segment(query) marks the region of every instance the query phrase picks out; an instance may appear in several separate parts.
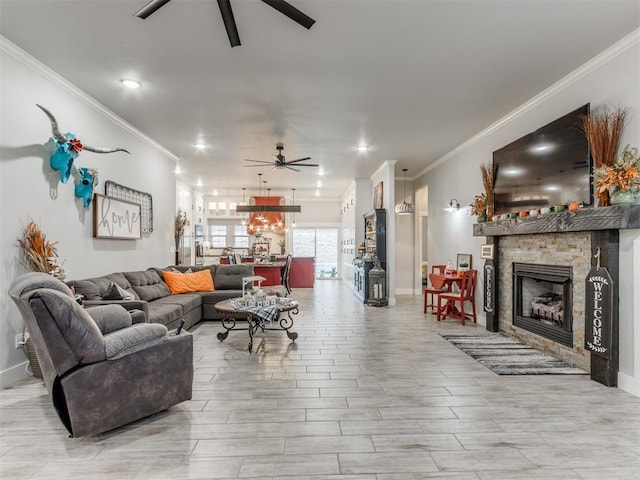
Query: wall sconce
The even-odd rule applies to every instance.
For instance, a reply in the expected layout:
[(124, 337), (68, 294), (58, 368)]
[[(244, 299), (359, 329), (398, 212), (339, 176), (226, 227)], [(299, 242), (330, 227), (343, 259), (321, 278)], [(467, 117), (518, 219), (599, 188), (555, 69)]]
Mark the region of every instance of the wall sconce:
[(454, 199), (451, 199), (447, 208), (445, 209), (449, 212), (454, 212), (460, 209), (460, 205), (457, 200), (458, 199), (452, 198)]

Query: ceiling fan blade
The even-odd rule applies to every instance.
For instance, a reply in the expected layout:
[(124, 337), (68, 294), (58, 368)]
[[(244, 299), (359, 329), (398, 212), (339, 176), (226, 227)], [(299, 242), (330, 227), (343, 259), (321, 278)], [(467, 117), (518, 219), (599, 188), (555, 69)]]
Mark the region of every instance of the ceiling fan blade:
[(266, 166), (262, 164), (257, 164), (255, 165), (243, 165), (243, 167), (247, 168), (254, 167), (258, 167), (262, 168)]
[(288, 165), (284, 165), (284, 169), (285, 168), (292, 170), (296, 172), (300, 172), (301, 171), (296, 168), (294, 168)]
[(152, 0), (138, 11), (134, 16), (139, 17), (137, 18), (145, 19), (171, 0)]
[(306, 157), (304, 158), (296, 159), (291, 161), (285, 162), (291, 164), (303, 161), (309, 160), (312, 158), (310, 157)]
[(233, 13), (231, 5), (230, 0), (218, 0), (218, 3), (220, 11), (225, 27), (231, 46), (231, 47), (240, 46), (241, 44), (238, 32)]
[(319, 167), (319, 164), (295, 164), (296, 167)]
[(284, 0), (262, 0), (262, 1), (307, 29), (310, 29), (315, 22), (315, 20), (305, 14)]
[(273, 163), (269, 161), (258, 160), (248, 159), (243, 160), (245, 161), (258, 163), (270, 165)]

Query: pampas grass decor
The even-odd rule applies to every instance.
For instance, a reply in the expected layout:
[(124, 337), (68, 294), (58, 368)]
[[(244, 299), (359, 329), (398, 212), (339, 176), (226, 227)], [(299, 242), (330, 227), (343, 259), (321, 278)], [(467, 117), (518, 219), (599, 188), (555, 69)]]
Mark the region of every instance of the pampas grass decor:
[[(594, 171), (599, 168), (612, 166), (615, 162), (621, 136), (627, 112), (626, 108), (618, 106), (612, 109), (605, 107), (582, 117), (581, 126), (587, 138), (594, 163)], [(605, 190), (601, 192), (597, 190), (595, 194), (598, 200), (598, 206), (610, 206), (609, 190)]]
[(494, 173), (492, 165), (483, 164), (480, 166), (482, 177), (482, 179), (486, 194), (486, 209), (487, 219), (490, 220), (492, 219), (494, 212)]

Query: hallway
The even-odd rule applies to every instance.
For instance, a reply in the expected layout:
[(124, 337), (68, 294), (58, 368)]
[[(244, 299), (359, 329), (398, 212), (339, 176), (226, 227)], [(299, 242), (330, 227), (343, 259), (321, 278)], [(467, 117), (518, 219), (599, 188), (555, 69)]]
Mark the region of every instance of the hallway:
[(254, 354), (247, 353), (248, 332), (235, 331), (221, 344), (215, 334), (223, 329), (215, 322), (200, 324), (195, 330), (195, 378), (193, 399), (165, 412), (95, 438), (69, 439), (40, 382), (34, 379), (0, 392), (0, 477), (4, 479), (226, 479), (252, 477), (264, 479), (369, 480), (446, 478), (450, 480), (523, 479), (636, 479), (640, 470), (640, 398), (589, 380), (589, 375), (526, 376), (497, 376), (439, 336), (438, 332), (484, 332), (483, 327), (467, 323), (465, 327), (450, 319), (438, 324), (433, 316), (422, 314), (422, 297), (398, 296), (398, 306), (377, 308), (359, 304), (348, 286), (338, 281), (317, 281), (315, 289), (294, 289), (291, 296), (302, 304), (292, 330), (300, 334), (294, 344), (280, 331), (261, 332), (254, 340)]

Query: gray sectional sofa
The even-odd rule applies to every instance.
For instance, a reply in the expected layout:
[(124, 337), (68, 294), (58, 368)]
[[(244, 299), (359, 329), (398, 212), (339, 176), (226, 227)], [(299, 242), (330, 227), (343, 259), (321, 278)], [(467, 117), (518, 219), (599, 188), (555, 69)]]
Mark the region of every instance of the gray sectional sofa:
[[(218, 320), (223, 317), (215, 311), (214, 306), (217, 302), (242, 295), (242, 278), (254, 275), (253, 265), (212, 265), (210, 266), (171, 266), (164, 268), (152, 268), (142, 271), (118, 272), (94, 278), (71, 281), (67, 283), (74, 288), (76, 295), (81, 294), (85, 297), (84, 306), (89, 306), (113, 303), (122, 305), (129, 310), (136, 309), (144, 311), (148, 322), (164, 324), (169, 329), (175, 328), (181, 319), (185, 320), (184, 328), (188, 329), (201, 320)], [(189, 268), (193, 272), (209, 269), (211, 271), (215, 290), (210, 292), (201, 292), (172, 295), (163, 279), (162, 270), (186, 272)], [(114, 294), (115, 284), (122, 295)]]

